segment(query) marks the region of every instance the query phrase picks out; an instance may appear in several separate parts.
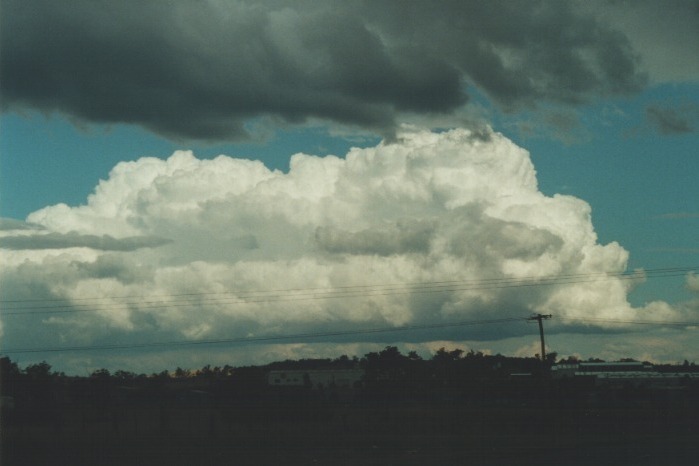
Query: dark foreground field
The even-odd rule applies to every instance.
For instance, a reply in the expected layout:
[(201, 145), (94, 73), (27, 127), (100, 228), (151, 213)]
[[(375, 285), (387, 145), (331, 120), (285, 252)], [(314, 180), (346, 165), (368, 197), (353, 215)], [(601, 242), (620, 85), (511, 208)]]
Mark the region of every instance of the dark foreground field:
[(507, 464), (608, 465), (699, 465), (699, 410), (692, 400), (680, 400), (672, 403), (616, 402), (612, 405), (553, 403), (481, 403), (474, 400), (467, 402), (338, 402), (278, 399), (273, 401), (192, 404), (167, 402), (160, 405), (63, 406), (47, 411), (27, 410), (4, 416), (2, 426), (2, 465), (222, 465), (322, 464), (343, 465), (447, 465), (451, 464), (496, 465)]

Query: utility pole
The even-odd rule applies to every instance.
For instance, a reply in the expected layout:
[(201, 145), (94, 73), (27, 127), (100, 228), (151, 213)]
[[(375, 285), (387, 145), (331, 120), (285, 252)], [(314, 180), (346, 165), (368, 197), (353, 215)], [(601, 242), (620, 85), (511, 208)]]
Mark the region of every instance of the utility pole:
[(541, 347), (541, 358), (542, 364), (546, 362), (545, 340), (544, 337), (544, 330), (542, 321), (545, 319), (549, 319), (553, 316), (550, 314), (546, 315), (538, 314), (534, 314), (527, 320), (532, 321), (536, 320), (538, 323), (540, 335)]

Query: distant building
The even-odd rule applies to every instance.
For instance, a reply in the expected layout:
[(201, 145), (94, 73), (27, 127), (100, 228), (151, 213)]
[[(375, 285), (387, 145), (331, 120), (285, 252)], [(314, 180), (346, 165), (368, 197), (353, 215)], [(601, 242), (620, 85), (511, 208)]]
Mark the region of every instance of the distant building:
[(653, 365), (646, 363), (633, 361), (631, 362), (591, 362), (563, 363), (554, 365), (551, 369), (552, 378), (558, 378), (578, 376), (595, 376), (608, 373), (615, 374), (622, 374), (647, 373), (653, 371)]
[(270, 386), (276, 386), (301, 387), (305, 386), (314, 389), (318, 389), (331, 387), (344, 388), (353, 388), (362, 383), (364, 376), (364, 371), (361, 369), (343, 369), (321, 370), (273, 370), (268, 373), (267, 381)]
[(585, 378), (594, 380), (595, 385), (618, 385), (629, 384), (634, 386), (667, 387), (678, 385), (688, 381), (699, 381), (699, 373), (666, 373), (656, 371), (652, 364), (632, 361), (633, 362), (592, 362), (566, 363), (554, 365), (551, 369), (551, 374), (553, 379), (572, 378)]
[(641, 372), (645, 373), (654, 371), (654, 368), (652, 364), (645, 362), (630, 361), (626, 362), (581, 362), (577, 364), (577, 371), (581, 373), (618, 373)]

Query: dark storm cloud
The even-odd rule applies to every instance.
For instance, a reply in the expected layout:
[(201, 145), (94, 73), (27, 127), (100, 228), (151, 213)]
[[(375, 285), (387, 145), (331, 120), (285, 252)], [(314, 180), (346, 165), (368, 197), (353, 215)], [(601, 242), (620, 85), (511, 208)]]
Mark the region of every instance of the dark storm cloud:
[(259, 117), (299, 124), (311, 118), (356, 126), (392, 135), (398, 113), (449, 114), (467, 102), (466, 87), (476, 86), (507, 111), (531, 105), (541, 99), (575, 105), (597, 95), (635, 92), (644, 84), (627, 38), (574, 8), (575, 4), (561, 1), (471, 1), (293, 2), (258, 1), (240, 2), (175, 1), (163, 2), (77, 0), (67, 3), (44, 0), (2, 0), (0, 74), (3, 110), (28, 108), (61, 112), (88, 122), (138, 124), (167, 137), (219, 140), (247, 137), (246, 123)]
[(143, 248), (152, 248), (168, 244), (170, 240), (158, 237), (148, 236), (136, 236), (118, 239), (111, 236), (84, 235), (76, 233), (49, 233), (38, 235), (26, 235), (8, 236), (0, 238), (0, 248), (16, 250), (58, 249), (82, 247), (106, 251), (132, 251)]
[(646, 118), (659, 133), (666, 135), (674, 135), (690, 133), (695, 130), (694, 121), (699, 119), (699, 107), (692, 107), (686, 106), (678, 108), (674, 108), (660, 105), (651, 105), (646, 108)]
[(634, 48), (642, 53), (643, 69), (647, 71), (653, 83), (672, 82), (696, 82), (699, 77), (699, 61), (696, 57), (696, 52), (699, 47), (699, 0), (586, 0), (578, 3), (601, 20), (613, 25), (626, 35)]

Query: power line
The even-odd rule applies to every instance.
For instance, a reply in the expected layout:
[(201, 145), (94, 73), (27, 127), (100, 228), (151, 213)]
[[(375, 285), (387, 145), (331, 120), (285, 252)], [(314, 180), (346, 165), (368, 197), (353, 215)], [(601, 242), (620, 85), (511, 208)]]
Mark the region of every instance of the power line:
[[(45, 347), (31, 348), (12, 348), (0, 350), (4, 354), (45, 353), (87, 351), (155, 348), (196, 346), (226, 344), (271, 342), (289, 340), (298, 340), (329, 337), (391, 333), (419, 330), (440, 329), (446, 328), (505, 323), (532, 320), (532, 317), (522, 318), (507, 318), (452, 322), (439, 324), (423, 324), (394, 327), (386, 327), (352, 330), (345, 330), (251, 337), (196, 340), (135, 343), (125, 344)], [(693, 321), (670, 321), (626, 320), (586, 318), (571, 318), (563, 317), (562, 321), (571, 321), (583, 323), (604, 323), (636, 325), (652, 325), (664, 327), (699, 327), (699, 322)], [(541, 318), (550, 318), (548, 315)]]
[[(529, 282), (575, 279), (596, 278), (627, 278), (632, 279), (653, 276), (673, 276), (699, 270), (699, 266), (694, 267), (683, 267), (661, 268), (627, 272), (610, 272), (606, 271), (575, 274), (562, 274), (547, 276), (535, 276), (490, 278), (471, 280), (458, 280), (423, 282), (393, 283), (381, 285), (357, 285), (332, 287), (332, 291), (362, 290), (375, 288), (384, 289), (392, 289), (396, 287), (411, 287), (464, 285), (485, 286), (492, 284), (496, 285), (512, 283)], [(75, 298), (71, 301), (103, 300), (108, 299), (146, 299), (219, 295), (224, 295), (244, 293), (252, 295), (257, 294), (306, 292), (327, 292), (329, 288), (286, 288), (282, 289), (235, 290), (216, 292), (205, 292), (151, 295), (98, 296), (92, 297)], [(0, 299), (0, 303), (20, 303), (65, 301), (61, 298), (53, 298), (49, 299), (26, 299), (12, 300)]]
[(591, 318), (576, 318), (562, 317), (560, 320), (584, 323), (598, 323), (613, 324), (636, 325), (648, 325), (672, 327), (690, 327), (699, 326), (699, 321), (664, 321), (642, 320), (629, 320), (613, 319)]
[[(113, 309), (129, 309), (129, 306), (137, 306), (138, 310), (144, 310), (207, 305), (232, 305), (316, 300), (323, 299), (340, 299), (411, 294), (438, 293), (462, 291), (474, 291), (523, 287), (548, 286), (588, 283), (615, 279), (628, 280), (643, 278), (660, 278), (680, 276), (698, 269), (697, 267), (677, 267), (673, 268), (651, 269), (641, 272), (606, 272), (562, 275), (543, 277), (499, 278), (459, 281), (424, 282), (400, 284), (343, 286), (331, 289), (325, 288), (305, 288), (274, 290), (262, 290), (190, 293), (170, 295), (134, 296), (82, 298), (73, 299), (71, 304), (16, 306), (5, 307), (2, 316), (26, 316), (36, 314), (58, 314), (80, 312), (95, 312)], [(37, 300), (0, 300), (0, 303), (26, 304), (31, 303), (47, 303), (63, 301), (58, 299)], [(142, 301), (151, 298), (177, 298), (173, 301)], [(125, 299), (133, 300), (137, 298), (141, 300), (109, 303), (103, 301)], [(229, 298), (206, 298), (206, 296), (233, 295)], [(93, 303), (83, 302), (88, 300), (97, 302)], [(207, 299), (193, 299), (199, 297)]]
[(347, 336), (369, 334), (402, 332), (407, 331), (469, 326), (523, 321), (527, 318), (502, 318), (485, 320), (455, 322), (439, 324), (426, 324), (353, 330), (346, 330), (279, 335), (200, 340), (156, 342), (104, 345), (69, 346), (53, 347), (2, 349), (2, 353), (9, 354), (78, 351), (107, 350), (166, 347), (206, 345), (242, 343), (254, 343), (274, 341), (293, 340), (340, 336)]

